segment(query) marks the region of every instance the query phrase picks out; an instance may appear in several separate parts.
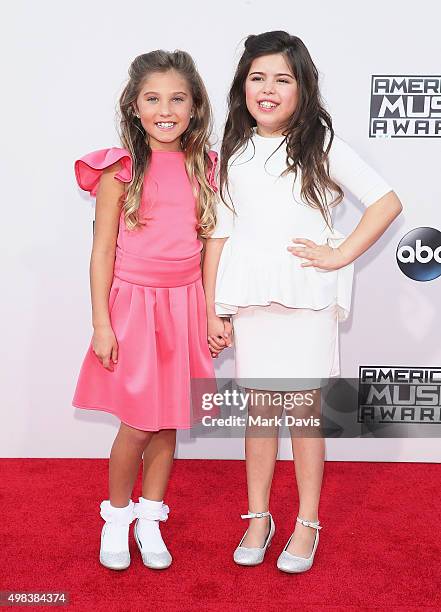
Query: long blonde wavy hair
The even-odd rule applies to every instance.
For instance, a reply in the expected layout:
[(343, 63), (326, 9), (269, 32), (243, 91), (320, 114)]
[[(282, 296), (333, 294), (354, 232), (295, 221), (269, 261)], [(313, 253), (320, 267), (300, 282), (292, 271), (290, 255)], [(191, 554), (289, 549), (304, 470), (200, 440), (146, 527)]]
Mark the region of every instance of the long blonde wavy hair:
[(186, 52), (179, 50), (172, 52), (157, 50), (137, 56), (129, 67), (129, 79), (121, 94), (117, 113), (119, 120), (118, 130), (122, 146), (130, 152), (133, 162), (133, 179), (128, 185), (123, 204), (125, 225), (131, 231), (147, 224), (139, 219), (139, 214), (144, 176), (151, 158), (151, 149), (146, 140), (146, 134), (140, 119), (136, 117), (134, 106), (145, 80), (151, 73), (175, 70), (186, 79), (192, 95), (194, 112), (188, 127), (181, 137), (181, 145), (185, 155), (185, 165), (187, 174), (191, 183), (196, 201), (197, 230), (200, 237), (205, 238), (211, 233), (215, 225), (215, 192), (206, 175), (212, 171), (212, 161), (208, 155), (209, 141), (212, 131), (212, 110), (204, 84), (190, 55)]

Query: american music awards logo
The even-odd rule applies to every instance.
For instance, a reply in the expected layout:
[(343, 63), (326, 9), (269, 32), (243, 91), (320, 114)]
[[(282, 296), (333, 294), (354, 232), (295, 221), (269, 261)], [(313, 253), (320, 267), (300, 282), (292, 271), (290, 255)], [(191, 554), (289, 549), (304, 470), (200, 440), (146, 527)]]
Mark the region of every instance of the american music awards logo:
[(371, 83), (370, 123), (369, 138), (408, 138), (423, 137), (428, 138), (441, 137), (441, 75), (412, 76), (408, 75), (373, 75)]
[(420, 424), (441, 424), (441, 368), (423, 367), (369, 366), (359, 366), (358, 412), (358, 422), (369, 424), (389, 424), (393, 423)]

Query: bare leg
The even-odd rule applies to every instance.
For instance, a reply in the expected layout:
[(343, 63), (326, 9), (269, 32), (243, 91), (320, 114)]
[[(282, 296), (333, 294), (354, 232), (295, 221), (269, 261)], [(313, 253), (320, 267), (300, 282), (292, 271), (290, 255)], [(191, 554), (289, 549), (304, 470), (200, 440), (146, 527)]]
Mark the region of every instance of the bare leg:
[[(245, 447), (247, 480), (248, 498), (248, 511), (253, 512), (263, 512), (269, 510), (269, 503), (271, 486), (278, 449), (278, 425), (266, 427), (248, 425), (246, 430)], [(267, 418), (273, 418), (281, 415), (282, 409), (272, 405), (273, 392), (267, 391), (260, 391), (254, 390), (253, 394), (260, 393), (261, 397), (249, 402), (248, 407), (248, 416)], [(262, 547), (269, 529), (269, 517), (249, 519), (248, 531), (242, 545), (246, 547)], [(269, 397), (271, 402), (269, 406)]]
[(176, 442), (176, 430), (172, 429), (165, 429), (153, 433), (152, 437), (144, 451), (143, 458), (143, 467), (142, 496), (146, 499), (154, 501), (162, 501), (164, 497), (169, 479), (174, 457)]
[(143, 452), (154, 432), (143, 431), (121, 423), (120, 428), (112, 446), (109, 462), (109, 495), (110, 503), (115, 507), (124, 507), (128, 505), (138, 473)]
[[(294, 458), (295, 471), (299, 495), (299, 517), (307, 520), (314, 521), (318, 520), (318, 510), (323, 474), (325, 450), (325, 441), (318, 432), (313, 435), (311, 426), (305, 430), (310, 437), (299, 437), (302, 433), (299, 428), (291, 427), (291, 439)], [(287, 550), (292, 554), (306, 558), (310, 556), (313, 546), (316, 530), (305, 526), (295, 521), (295, 531)], [(321, 390), (317, 388), (314, 392), (314, 406), (302, 406), (292, 411), (294, 416), (299, 418), (313, 416), (320, 419)]]

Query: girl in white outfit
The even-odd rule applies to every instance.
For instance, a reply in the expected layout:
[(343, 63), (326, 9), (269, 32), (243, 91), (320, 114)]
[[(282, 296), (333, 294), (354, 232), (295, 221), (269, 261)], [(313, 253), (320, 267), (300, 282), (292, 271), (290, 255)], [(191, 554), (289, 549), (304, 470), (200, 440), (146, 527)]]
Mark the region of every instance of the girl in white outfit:
[[(235, 378), (247, 391), (257, 389), (275, 392), (308, 391), (313, 404), (292, 410), (295, 417), (320, 415), (320, 389), (329, 377), (339, 375), (338, 322), (347, 319), (350, 309), (354, 261), (378, 239), (402, 210), (399, 199), (382, 177), (366, 164), (350, 146), (334, 135), (331, 118), (322, 105), (318, 85), (318, 73), (306, 47), (300, 39), (285, 32), (270, 32), (248, 37), (229, 94), (229, 110), (222, 144), (219, 182), (222, 201), (218, 204), (216, 228), (207, 241), (204, 263), (204, 285), (207, 303), (209, 342), (213, 357), (231, 343), (234, 330)], [(305, 437), (290, 428), (300, 504), (294, 531), (277, 562), (279, 569), (291, 573), (305, 571), (311, 567), (319, 539), (318, 509), (324, 462), (324, 441), (321, 436)], [(253, 427), (248, 427), (245, 445), (249, 508), (242, 518), (250, 518), (249, 527), (234, 553), (234, 560), (240, 565), (255, 565), (262, 562), (274, 533), (274, 522), (269, 510), (270, 489), (278, 447), (277, 426), (271, 435), (253, 435)], [(363, 218), (347, 238), (333, 228), (332, 209), (344, 199), (343, 187), (354, 194), (366, 207)], [(248, 404), (248, 415), (274, 415), (258, 400)]]

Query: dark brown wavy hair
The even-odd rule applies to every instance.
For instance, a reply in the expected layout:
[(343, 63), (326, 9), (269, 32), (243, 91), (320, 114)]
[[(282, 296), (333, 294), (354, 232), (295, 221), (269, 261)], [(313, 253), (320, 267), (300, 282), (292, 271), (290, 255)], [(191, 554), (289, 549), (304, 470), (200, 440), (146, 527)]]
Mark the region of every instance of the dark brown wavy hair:
[[(342, 189), (330, 176), (328, 155), (334, 136), (331, 117), (323, 106), (318, 84), (318, 71), (306, 47), (300, 38), (291, 35), (284, 31), (272, 31), (256, 35), (250, 35), (246, 38), (244, 51), (239, 61), (228, 96), (228, 112), (221, 149), (220, 180), (220, 194), (223, 201), (227, 205), (226, 196), (233, 205), (228, 186), (228, 163), (231, 157), (243, 147), (251, 137), (256, 121), (247, 109), (245, 95), (245, 82), (254, 59), (271, 54), (283, 54), (297, 82), (298, 88), (298, 104), (282, 133), (285, 137), (287, 156), (286, 161), (287, 167), (280, 176), (294, 173), (293, 185), (300, 167), (302, 175), (301, 196), (312, 208), (319, 208), (328, 227), (331, 220), (329, 208), (341, 202), (344, 196)], [(324, 150), (327, 131), (329, 132), (329, 140)], [(334, 197), (328, 204), (327, 193)]]
[[(181, 145), (185, 155), (186, 172), (190, 179), (196, 199), (197, 228), (200, 236), (205, 237), (213, 230), (215, 223), (215, 213), (214, 209), (215, 193), (207, 178), (207, 173), (212, 171), (212, 163), (208, 155), (210, 136), (212, 132), (212, 111), (206, 89), (192, 58), (187, 52), (179, 50), (172, 52), (161, 50), (155, 50), (135, 57), (129, 68), (129, 79), (121, 94), (117, 114), (119, 121), (118, 130), (122, 146), (130, 152), (133, 162), (133, 179), (128, 186), (123, 206), (125, 223), (128, 229), (133, 230), (146, 224), (139, 219), (139, 210), (141, 199), (144, 175), (151, 158), (151, 149), (140, 119), (136, 117), (135, 106), (137, 98), (146, 78), (153, 72), (164, 72), (173, 69), (185, 78), (190, 88), (193, 100), (194, 112), (187, 129), (181, 136)], [(198, 185), (198, 189), (194, 183), (194, 178)]]

